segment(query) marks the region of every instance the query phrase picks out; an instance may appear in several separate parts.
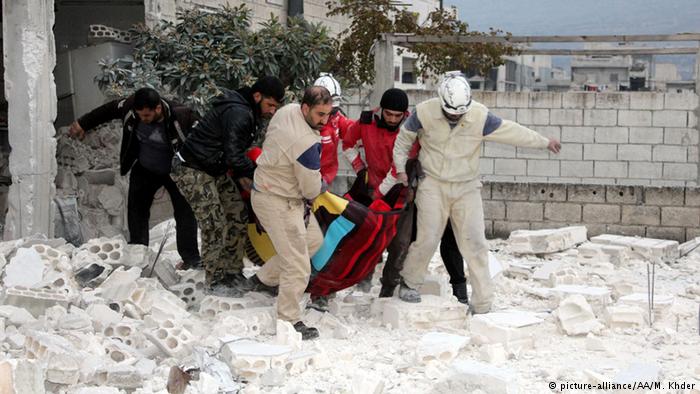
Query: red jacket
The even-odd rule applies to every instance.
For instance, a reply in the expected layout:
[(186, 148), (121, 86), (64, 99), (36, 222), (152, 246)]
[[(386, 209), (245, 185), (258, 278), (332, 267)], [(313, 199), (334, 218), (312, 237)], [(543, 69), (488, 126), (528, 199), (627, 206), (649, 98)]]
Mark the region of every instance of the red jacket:
[[(367, 167), (368, 179), (368, 186), (375, 191), (374, 199), (380, 197), (389, 191), (396, 182), (396, 170), (393, 164), (393, 153), (394, 143), (400, 130), (391, 131), (378, 125), (376, 120), (380, 117), (379, 109), (362, 112), (360, 119), (349, 128), (343, 139), (343, 152), (352, 165), (356, 173)], [(366, 164), (362, 159), (357, 149), (364, 146)], [(417, 149), (417, 143), (412, 150), (412, 154), (415, 156)], [(410, 115), (407, 111), (404, 120)]]
[(328, 122), (320, 132), (321, 138), (321, 172), (322, 178), (326, 183), (330, 185), (336, 177), (338, 170), (338, 144), (354, 121), (349, 119), (339, 111), (335, 111), (329, 118)]

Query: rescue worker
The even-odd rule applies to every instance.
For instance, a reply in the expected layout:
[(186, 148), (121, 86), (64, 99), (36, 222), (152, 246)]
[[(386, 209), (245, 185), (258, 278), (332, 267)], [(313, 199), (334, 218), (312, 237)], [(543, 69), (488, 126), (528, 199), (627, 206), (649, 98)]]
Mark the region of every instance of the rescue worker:
[(193, 212), (186, 199), (169, 176), (173, 154), (181, 145), (197, 117), (191, 109), (161, 98), (158, 92), (151, 88), (141, 88), (129, 97), (109, 102), (84, 115), (71, 124), (68, 135), (80, 139), (84, 138), (85, 133), (104, 123), (116, 119), (123, 120), (123, 133), (120, 156), (120, 171), (122, 176), (129, 174), (127, 213), (130, 244), (149, 245), (149, 227), (150, 211), (156, 192), (163, 186), (168, 193), (173, 207), (176, 226), (177, 249), (183, 261), (181, 268), (197, 268), (201, 263), (197, 242), (197, 223)]
[(283, 102), (285, 90), (281, 81), (277, 77), (267, 76), (261, 78), (250, 87), (245, 87), (235, 91), (225, 89), (222, 95), (212, 101), (210, 110), (194, 128), (181, 148), (174, 157), (171, 175), (193, 208), (201, 230), (202, 250), (202, 259), (205, 270), (205, 281), (210, 289), (216, 287), (220, 290), (237, 289), (243, 291), (246, 281), (242, 273), (247, 235), (247, 212), (240, 193), (251, 189), (255, 165), (245, 154), (255, 139), (261, 121), (272, 117)]
[(323, 179), (328, 185), (332, 184), (337, 175), (338, 169), (338, 147), (348, 129), (354, 122), (346, 117), (340, 108), (342, 100), (342, 91), (339, 83), (331, 74), (323, 73), (314, 83), (315, 86), (323, 86), (331, 93), (333, 108), (328, 121), (321, 131), (321, 174)]
[(271, 120), (257, 165), (254, 186), (251, 197), (254, 211), (260, 223), (269, 236), (277, 254), (268, 260), (249, 281), (251, 290), (278, 293), (277, 308), (277, 318), (292, 323), (295, 330), (301, 333), (303, 340), (316, 338), (319, 334), (316, 328), (306, 326), (301, 320), (300, 302), (311, 276), (311, 258), (323, 244), (323, 235), (316, 219), (310, 211), (309, 203), (327, 188), (321, 177), (321, 142), (320, 132), (332, 113), (332, 101), (330, 93), (324, 87), (314, 86), (306, 89), (301, 104), (290, 104), (282, 108)]
[[(402, 89), (392, 88), (384, 92), (380, 101), (380, 107), (374, 110), (362, 112), (359, 120), (351, 127), (343, 140), (343, 152), (351, 163), (354, 170), (360, 176), (366, 172), (368, 187), (372, 194), (372, 200), (382, 198), (397, 182), (392, 154), (401, 123), (410, 115), (407, 111), (409, 103), (406, 93)], [(389, 254), (383, 270), (381, 281), (382, 285), (379, 297), (392, 297), (399, 283), (401, 270), (408, 246), (415, 238), (415, 206), (411, 203), (398, 222), (396, 236), (387, 249)], [(464, 263), (456, 245), (451, 227), (448, 221), (441, 244), (441, 256), (450, 276), (454, 294), (460, 302), (467, 303), (466, 279), (464, 273)], [(360, 145), (364, 146), (366, 162), (362, 160), (358, 150)]]
[(429, 262), (439, 244), (441, 231), (449, 219), (460, 251), (467, 261), (472, 292), (469, 309), (470, 313), (487, 313), (491, 308), (493, 300), (493, 289), (488, 264), (488, 245), (486, 241), (479, 172), (481, 145), (483, 141), (492, 141), (533, 148), (546, 148), (557, 154), (562, 146), (557, 139), (544, 137), (538, 133), (514, 122), (502, 119), (490, 112), (484, 105), (472, 100), (470, 87), (465, 77), (459, 72), (449, 72), (443, 77), (438, 90), (438, 97), (420, 103), (401, 128), (393, 152), (398, 182), (407, 183), (405, 167), (409, 152), (415, 141), (419, 141), (421, 147), (419, 158), (426, 176), (419, 184), (415, 200), (418, 211), (417, 218), (417, 239), (409, 248), (401, 276), (399, 296), (403, 301), (416, 303), (422, 301), (418, 289), (424, 280)]

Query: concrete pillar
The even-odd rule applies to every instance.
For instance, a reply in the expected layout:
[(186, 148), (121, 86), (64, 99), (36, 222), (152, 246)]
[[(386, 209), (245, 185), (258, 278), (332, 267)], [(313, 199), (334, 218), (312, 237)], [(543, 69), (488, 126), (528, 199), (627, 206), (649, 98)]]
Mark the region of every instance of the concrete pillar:
[(374, 50), (374, 62), (375, 80), (370, 98), (369, 108), (372, 108), (378, 106), (382, 95), (386, 90), (394, 87), (394, 47), (393, 43), (381, 38), (375, 45)]
[(56, 143), (53, 123), (56, 117), (57, 100), (53, 72), (56, 63), (55, 52), (55, 42), (52, 28), (55, 21), (53, 0), (3, 0), (2, 8), (5, 79), (5, 92), (8, 103), (9, 142), (12, 149), (9, 159), (9, 165), (12, 181), (8, 197), (9, 210), (6, 219), (5, 240), (40, 233), (53, 236), (53, 198), (55, 191), (54, 181), (56, 173)]

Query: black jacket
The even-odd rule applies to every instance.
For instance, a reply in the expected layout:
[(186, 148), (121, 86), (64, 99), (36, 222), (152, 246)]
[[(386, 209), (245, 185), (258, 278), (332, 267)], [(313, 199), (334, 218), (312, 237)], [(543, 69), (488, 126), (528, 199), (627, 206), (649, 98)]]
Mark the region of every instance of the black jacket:
[[(126, 175), (138, 158), (139, 150), (139, 145), (135, 130), (140, 120), (133, 107), (134, 95), (125, 98), (111, 101), (95, 109), (78, 119), (78, 123), (86, 132), (102, 124), (115, 119), (123, 119), (123, 135), (120, 153), (120, 169), (121, 175)], [(185, 106), (161, 99), (161, 105), (163, 110), (165, 130), (174, 152), (180, 148), (187, 134), (197, 119), (196, 113)]]
[(252, 178), (256, 166), (245, 154), (252, 144), (256, 135), (258, 124), (257, 106), (254, 102), (249, 88), (244, 88), (237, 91), (224, 90), (224, 94), (213, 100), (209, 111), (193, 129), (180, 150), (180, 154), (185, 161), (185, 165), (204, 171), (210, 175), (217, 176), (225, 174), (229, 169), (233, 170), (233, 178), (238, 179), (244, 177)]

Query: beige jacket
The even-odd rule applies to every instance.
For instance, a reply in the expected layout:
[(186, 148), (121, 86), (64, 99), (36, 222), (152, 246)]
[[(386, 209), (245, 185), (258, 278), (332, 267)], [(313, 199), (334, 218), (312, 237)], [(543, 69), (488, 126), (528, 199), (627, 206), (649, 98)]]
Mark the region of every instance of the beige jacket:
[(393, 156), (397, 173), (405, 172), (405, 164), (412, 146), (417, 138), (420, 145), (419, 159), (425, 172), (432, 177), (445, 181), (454, 182), (468, 181), (477, 178), (480, 174), (479, 170), (482, 141), (492, 141), (525, 147), (538, 148), (547, 148), (549, 140), (538, 133), (514, 122), (501, 119), (489, 112), (484, 105), (473, 101), (469, 110), (452, 129), (442, 112), (439, 97), (418, 104), (415, 111), (402, 126), (394, 146)]
[(290, 104), (281, 108), (270, 121), (262, 149), (263, 153), (259, 156), (254, 177), (254, 190), (289, 198), (311, 200), (320, 194), (322, 184), (320, 172), (320, 164), (321, 140), (319, 131), (312, 129), (305, 120), (299, 104)]

